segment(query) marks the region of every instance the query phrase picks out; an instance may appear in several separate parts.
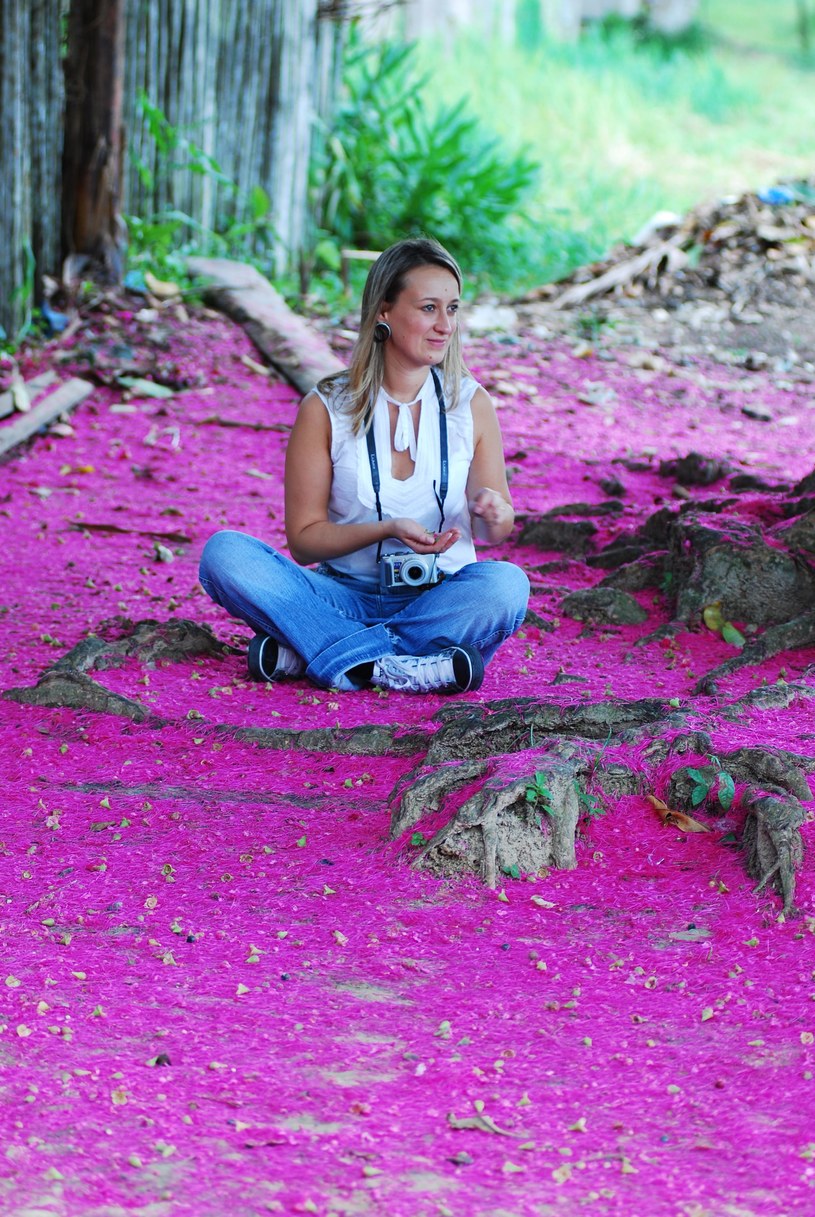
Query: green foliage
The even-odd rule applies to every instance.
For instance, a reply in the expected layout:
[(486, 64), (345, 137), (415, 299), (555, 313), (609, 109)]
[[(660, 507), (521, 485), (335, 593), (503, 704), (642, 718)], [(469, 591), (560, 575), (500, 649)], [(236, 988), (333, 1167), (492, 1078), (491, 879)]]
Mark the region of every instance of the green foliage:
[(344, 100), (313, 172), (313, 187), (319, 243), (316, 250), (322, 262), (336, 267), (336, 245), (380, 249), (407, 235), (425, 233), (435, 236), (463, 261), (466, 269), (496, 279), (508, 279), (532, 235), (520, 208), (538, 173), (536, 164), (525, 152), (510, 153), (470, 112), (467, 98), (445, 103), (433, 102), (430, 76), (417, 78), (416, 51), (412, 45), (372, 47), (354, 36), (345, 63)]
[(31, 243), (27, 239), (22, 246), (23, 262), (23, 277), (11, 294), (11, 303), (18, 316), (22, 311), (23, 319), (15, 334), (9, 338), (4, 329), (0, 326), (0, 351), (11, 352), (15, 351), (25, 338), (29, 336), (36, 323), (38, 314), (34, 309), (36, 263)]
[(780, 6), (776, 0), (700, 0), (701, 29), (683, 44), (648, 40), (629, 27), (589, 28), (575, 44), (560, 44), (546, 38), (540, 27), (540, 6), (532, 0), (519, 0), (517, 11), (518, 45), (509, 47), (496, 40), (486, 53), (478, 37), (461, 33), (446, 49), (437, 38), (418, 45), (417, 64), (429, 75), (434, 98), (450, 105), (460, 94), (463, 80), (469, 89), (469, 114), (486, 122), (509, 145), (530, 147), (543, 168), (524, 205), (536, 229), (536, 239), (516, 265), (512, 287), (518, 290), (555, 279), (604, 254), (613, 243), (629, 239), (661, 208), (679, 212), (709, 199), (811, 175), (811, 131), (815, 122), (815, 96), (810, 75), (792, 64), (798, 45), (793, 4)]
[[(137, 113), (154, 144), (163, 169), (169, 171), (181, 169), (210, 177), (230, 187), (234, 187), (234, 183), (222, 172), (216, 160), (180, 130), (172, 125), (162, 110), (152, 102), (144, 91), (140, 89), (137, 101)], [(135, 156), (134, 165), (144, 185), (150, 190), (154, 184), (153, 173), (143, 159)]]
[(525, 788), (525, 798), (528, 803), (535, 806), (551, 817), (556, 815), (551, 793), (546, 782), (546, 775), (539, 771), (534, 774), (534, 778)]
[[(224, 174), (216, 160), (185, 134), (171, 124), (164, 113), (142, 91), (138, 101), (138, 111), (155, 146), (156, 158), (162, 175), (183, 170), (208, 177), (224, 189), (233, 202), (230, 214), (213, 228), (207, 227), (194, 217), (174, 207), (167, 207), (148, 217), (126, 216), (129, 236), (128, 262), (131, 269), (150, 269), (160, 278), (172, 279), (189, 290), (190, 286), (186, 270), (186, 258), (193, 253), (237, 258), (264, 267), (278, 238), (269, 220), (271, 203), (267, 192), (257, 184), (241, 195), (235, 182)], [(153, 190), (154, 173), (143, 159), (136, 159), (136, 167), (145, 188)]]
[(667, 34), (654, 27), (647, 13), (641, 13), (629, 20), (617, 15), (609, 15), (596, 22), (595, 28), (601, 37), (610, 41), (620, 37), (628, 39), (636, 46), (666, 60), (678, 55), (698, 55), (710, 49), (712, 44), (712, 31), (700, 21), (695, 21), (677, 33)]
[[(699, 807), (712, 794), (724, 810), (728, 810), (732, 806), (735, 796), (735, 784), (731, 775), (719, 767), (719, 771), (712, 777), (695, 768), (690, 768), (686, 771), (693, 784), (691, 795), (691, 802), (693, 807)], [(719, 765), (715, 756), (712, 760), (714, 764)]]
[(590, 820), (598, 819), (605, 814), (606, 809), (598, 797), (582, 789), (579, 784), (575, 780), (575, 788), (579, 803), (582, 809), (583, 815)]

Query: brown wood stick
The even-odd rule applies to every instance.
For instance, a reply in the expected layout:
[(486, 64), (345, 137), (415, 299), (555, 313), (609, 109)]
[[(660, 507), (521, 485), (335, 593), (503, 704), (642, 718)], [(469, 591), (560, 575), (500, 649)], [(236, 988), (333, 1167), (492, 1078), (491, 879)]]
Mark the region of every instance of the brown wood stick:
[(62, 414), (80, 404), (94, 389), (93, 385), (78, 378), (73, 378), (65, 382), (29, 411), (0, 430), (0, 455), (4, 454), (31, 437), (55, 420)]

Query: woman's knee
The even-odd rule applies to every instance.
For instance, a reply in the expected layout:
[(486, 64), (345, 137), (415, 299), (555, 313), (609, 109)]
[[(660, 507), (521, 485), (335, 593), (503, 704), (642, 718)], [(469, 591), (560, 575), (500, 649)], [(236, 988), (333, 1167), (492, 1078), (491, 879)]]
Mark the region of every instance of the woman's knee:
[(496, 606), (501, 606), (509, 618), (515, 618), (519, 624), (526, 612), (530, 591), (530, 585), (528, 577), (522, 568), (512, 563), (503, 561), (485, 561), (478, 564), (479, 575), (483, 585), (485, 600)]
[(250, 536), (233, 530), (222, 530), (209, 538), (203, 549), (199, 565), (199, 577), (201, 581), (218, 581), (227, 573), (244, 562), (249, 552), (263, 543)]

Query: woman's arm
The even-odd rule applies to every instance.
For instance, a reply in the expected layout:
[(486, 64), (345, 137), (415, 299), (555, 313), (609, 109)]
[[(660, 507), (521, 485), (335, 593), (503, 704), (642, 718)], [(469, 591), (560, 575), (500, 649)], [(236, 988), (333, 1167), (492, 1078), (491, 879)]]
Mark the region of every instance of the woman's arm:
[(441, 534), (432, 534), (415, 521), (405, 518), (349, 524), (335, 524), (328, 519), (328, 506), (333, 475), (331, 456), (331, 427), (327, 408), (316, 393), (311, 393), (301, 403), (287, 448), (285, 470), (285, 523), (288, 546), (294, 560), (302, 565), (337, 558), (393, 537), (419, 554), (442, 553), (461, 535), (455, 528)]
[(474, 431), (474, 452), (467, 483), (467, 494), (474, 537), (492, 544), (498, 544), (507, 537), (512, 529), (515, 517), (507, 481), (501, 434), (495, 409), (491, 399), (484, 389), (478, 388), (472, 400), (472, 408)]

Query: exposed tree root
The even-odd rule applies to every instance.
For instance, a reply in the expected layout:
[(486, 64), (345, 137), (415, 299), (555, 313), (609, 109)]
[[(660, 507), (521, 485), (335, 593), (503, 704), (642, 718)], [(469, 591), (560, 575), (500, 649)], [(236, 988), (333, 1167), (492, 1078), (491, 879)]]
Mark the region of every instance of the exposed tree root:
[(716, 694), (718, 681), (745, 666), (757, 665), (782, 652), (815, 645), (815, 610), (810, 610), (785, 622), (768, 627), (761, 636), (747, 643), (741, 651), (712, 670), (697, 682), (695, 693), (702, 695)]
[(746, 852), (746, 867), (749, 874), (758, 881), (756, 893), (760, 892), (772, 879), (783, 900), (783, 916), (794, 914), (795, 875), (803, 860), (803, 845), (799, 830), (805, 819), (805, 813), (798, 799), (784, 790), (768, 791), (755, 790), (749, 793), (744, 800), (747, 813), (742, 841)]
[(254, 743), (261, 747), (282, 751), (294, 749), (321, 753), (331, 752), (347, 755), (370, 756), (413, 756), (425, 750), (428, 742), (428, 733), (406, 731), (398, 725), (374, 724), (347, 728), (286, 729), (282, 728), (243, 728), (217, 724), (215, 729), (234, 738)]
[(108, 691), (85, 674), (69, 667), (63, 670), (48, 669), (35, 686), (3, 690), (2, 697), (21, 704), (84, 709), (99, 713), (123, 716), (137, 722), (149, 721), (162, 722), (148, 708), (130, 699)]
[[(35, 686), (4, 690), (2, 696), (17, 703), (54, 707), (62, 706), (127, 717), (136, 722), (161, 720), (143, 705), (129, 698), (110, 692), (86, 674), (90, 670), (120, 666), (127, 657), (135, 657), (150, 668), (160, 663), (178, 662), (194, 655), (222, 655), (228, 650), (208, 628), (186, 619), (177, 619), (165, 623), (150, 619), (135, 623), (119, 618), (109, 622), (101, 635), (91, 635), (79, 643), (45, 671)], [(112, 632), (121, 633), (115, 640), (107, 637)]]
[[(576, 767), (554, 759), (546, 763), (545, 774), (539, 771), (537, 788), (528, 777), (509, 777), (500, 763), (490, 765), (490, 775), (424, 847), (412, 865), (448, 871), (468, 870), (479, 873), (488, 887), (495, 889), (499, 874), (539, 873), (551, 866), (560, 869), (576, 868), (575, 837), (579, 813)], [(473, 765), (465, 765), (466, 778), (456, 773), (457, 765), (447, 775), (448, 787), (459, 785), (473, 776)]]
[[(435, 729), (405, 730), (397, 724), (294, 730), (206, 724), (209, 729), (268, 748), (378, 756), (418, 756), (424, 758), (398, 782), (389, 799), (393, 840), (425, 825), (425, 842), (412, 864), (447, 873), (476, 872), (493, 888), (502, 873), (516, 875), (576, 866), (575, 837), (581, 816), (601, 814), (605, 804), (627, 796), (654, 793), (676, 811), (739, 809), (744, 815), (743, 842), (748, 873), (757, 880), (757, 893), (771, 883), (781, 894), (785, 916), (794, 910), (795, 872), (804, 856), (800, 829), (806, 817), (802, 803), (812, 799), (806, 775), (815, 772), (815, 760), (782, 749), (744, 748), (713, 758), (708, 734), (694, 726), (690, 712), (658, 700), (577, 702), (563, 706), (533, 698), (511, 698), (482, 703), (453, 702), (437, 714)], [(6, 690), (3, 696), (20, 703), (85, 709), (157, 725), (164, 722), (142, 704), (108, 691), (87, 675), (87, 670), (111, 667), (133, 655), (146, 665), (181, 661), (192, 655), (223, 655), (227, 650), (207, 628), (186, 620), (129, 622), (117, 619), (73, 648), (31, 688)], [(804, 685), (759, 688), (716, 713), (724, 719), (737, 717), (742, 707), (771, 708), (814, 693)], [(763, 658), (779, 636), (782, 650), (790, 645), (790, 630), (801, 646), (815, 634), (814, 611), (784, 625), (770, 627), (760, 640)], [(728, 803), (714, 803), (721, 786), (725, 774)]]
[(78, 671), (101, 670), (119, 666), (129, 657), (136, 658), (150, 668), (157, 664), (181, 662), (192, 656), (212, 656), (221, 657), (232, 649), (219, 641), (210, 629), (188, 619), (180, 618), (162, 622), (152, 619), (135, 622), (122, 618), (115, 618), (100, 627), (100, 634), (93, 634), (76, 645), (53, 666), (54, 670), (74, 669)]

